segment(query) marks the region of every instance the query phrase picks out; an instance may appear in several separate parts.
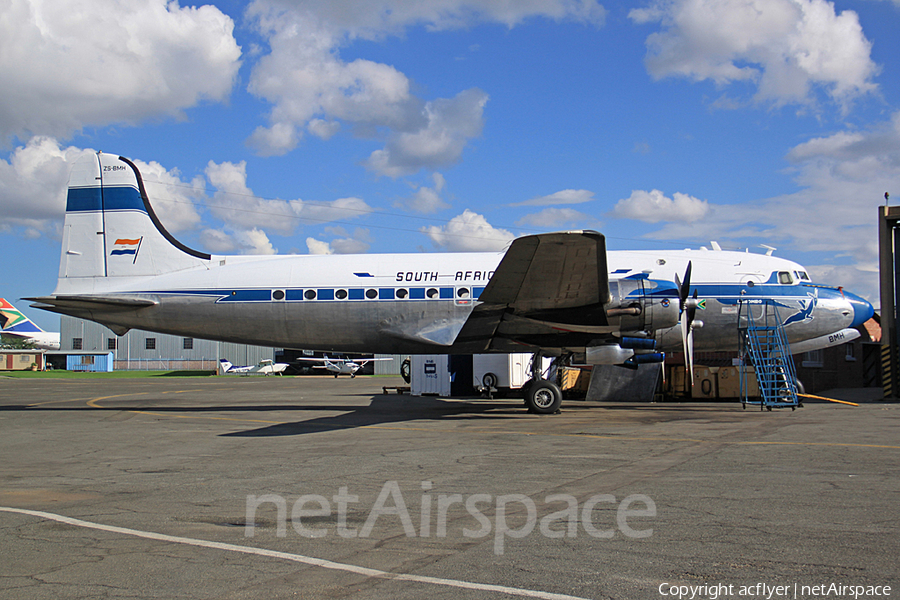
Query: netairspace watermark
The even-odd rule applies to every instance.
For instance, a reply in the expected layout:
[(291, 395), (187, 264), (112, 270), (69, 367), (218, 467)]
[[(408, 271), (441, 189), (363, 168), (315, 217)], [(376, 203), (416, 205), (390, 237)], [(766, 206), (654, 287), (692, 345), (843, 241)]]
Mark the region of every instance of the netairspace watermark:
[(697, 585), (666, 583), (659, 584), (658, 592), (661, 597), (682, 600), (716, 600), (720, 598), (751, 598), (767, 600), (809, 598), (851, 598), (855, 600), (866, 598), (883, 598), (891, 596), (892, 588), (887, 585), (865, 585), (831, 582), (808, 585), (799, 583), (771, 585), (764, 582), (748, 585), (726, 584), (722, 583)]
[[(379, 520), (398, 519), (407, 537), (443, 538), (448, 536), (448, 520), (465, 508), (466, 526), (462, 528), (463, 537), (479, 539), (493, 535), (494, 554), (503, 555), (507, 538), (521, 539), (537, 531), (546, 538), (576, 538), (580, 530), (594, 538), (613, 539), (618, 531), (626, 537), (638, 539), (651, 537), (653, 528), (640, 528), (645, 522), (629, 523), (629, 519), (656, 517), (656, 505), (650, 497), (642, 494), (632, 494), (619, 501), (612, 494), (596, 494), (580, 504), (573, 494), (552, 494), (544, 497), (542, 509), (562, 508), (538, 518), (538, 504), (529, 496), (522, 494), (493, 495), (482, 493), (468, 495), (432, 493), (432, 481), (422, 481), (417, 514), (418, 529), (397, 481), (386, 481), (360, 529), (348, 526), (348, 507), (359, 502), (359, 497), (349, 493), (349, 488), (343, 485), (331, 499), (319, 494), (305, 494), (298, 497), (291, 507), (290, 524), (296, 533), (305, 538), (321, 538), (328, 534), (328, 528), (312, 526), (312, 521), (320, 525), (332, 518), (337, 534), (343, 538), (368, 538)], [(273, 504), (277, 511), (276, 536), (287, 536), (288, 502), (281, 494), (263, 494), (246, 496), (245, 538), (255, 536), (257, 510), (262, 506)], [(594, 511), (610, 511), (615, 506), (615, 522), (598, 522)], [(520, 517), (523, 510), (525, 514), (524, 523)], [(454, 520), (454, 527), (462, 526)]]

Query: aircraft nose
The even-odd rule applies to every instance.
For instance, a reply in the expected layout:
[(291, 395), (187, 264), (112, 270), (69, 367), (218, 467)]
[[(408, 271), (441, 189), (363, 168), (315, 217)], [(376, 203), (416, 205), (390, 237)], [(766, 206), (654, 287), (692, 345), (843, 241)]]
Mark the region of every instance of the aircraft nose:
[(873, 317), (874, 313), (874, 308), (871, 303), (859, 296), (845, 291), (843, 294), (844, 298), (849, 302), (853, 310), (853, 320), (850, 327), (858, 327)]

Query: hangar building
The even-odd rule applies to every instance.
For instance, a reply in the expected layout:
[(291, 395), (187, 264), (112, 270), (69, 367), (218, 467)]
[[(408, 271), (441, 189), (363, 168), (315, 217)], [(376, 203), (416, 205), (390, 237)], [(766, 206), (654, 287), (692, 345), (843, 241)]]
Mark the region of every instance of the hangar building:
[(220, 358), (224, 358), (237, 365), (256, 364), (262, 359), (275, 359), (275, 348), (212, 341), (161, 334), (133, 329), (123, 336), (118, 336), (108, 328), (97, 323), (63, 315), (60, 324), (60, 351), (113, 352), (116, 370), (215, 370)]

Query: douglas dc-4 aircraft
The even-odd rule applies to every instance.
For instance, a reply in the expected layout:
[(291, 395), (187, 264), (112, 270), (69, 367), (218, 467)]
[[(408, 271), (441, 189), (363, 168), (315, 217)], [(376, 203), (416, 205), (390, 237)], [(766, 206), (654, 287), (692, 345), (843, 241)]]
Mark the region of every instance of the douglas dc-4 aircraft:
[(0, 298), (0, 333), (0, 337), (17, 339), (29, 342), (37, 349), (60, 350), (60, 332), (48, 332), (44, 331), (29, 319), (4, 298)]
[[(321, 351), (408, 354), (534, 352), (538, 355), (573, 357), (579, 362), (629, 366), (662, 361), (664, 350), (737, 350), (739, 305), (770, 299), (778, 303), (792, 351), (801, 352), (849, 341), (859, 335), (854, 328), (870, 318), (874, 310), (868, 302), (839, 288), (812, 284), (803, 266), (774, 256), (717, 250), (606, 252), (604, 235), (590, 230), (531, 235), (515, 239), (505, 251), (488, 253), (244, 256), (212, 255), (186, 247), (167, 231), (154, 212), (138, 169), (129, 159), (100, 152), (77, 161), (70, 176), (58, 284), (51, 296), (31, 298), (39, 308), (99, 322), (121, 335), (132, 328), (205, 339)], [(524, 396), (529, 409), (541, 413), (556, 412), (561, 400), (560, 389), (536, 370)]]

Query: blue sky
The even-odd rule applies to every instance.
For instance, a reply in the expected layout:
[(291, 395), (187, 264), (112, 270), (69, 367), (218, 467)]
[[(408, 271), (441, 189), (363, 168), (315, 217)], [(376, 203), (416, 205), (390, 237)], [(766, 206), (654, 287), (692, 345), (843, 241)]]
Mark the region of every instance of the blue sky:
[(605, 232), (609, 249), (673, 249), (718, 243), (727, 250), (776, 246), (776, 254), (803, 263), (817, 281), (842, 285), (877, 302), (877, 208), (887, 190), (900, 201), (900, 0), (642, 0), (623, 4), (585, 0), (437, 0), (425, 3), (386, 0), (222, 2), (199, 6), (120, 0), (30, 2), (6, 0), (0, 30), (0, 249), (5, 257), (0, 292), (46, 329), (57, 330), (59, 318), (30, 308), (18, 298), (52, 293), (57, 276), (68, 167), (81, 153), (101, 150), (135, 159), (143, 170), (149, 193), (165, 224), (186, 244), (216, 253), (428, 252), (500, 249), (514, 236), (541, 231), (590, 227)]

